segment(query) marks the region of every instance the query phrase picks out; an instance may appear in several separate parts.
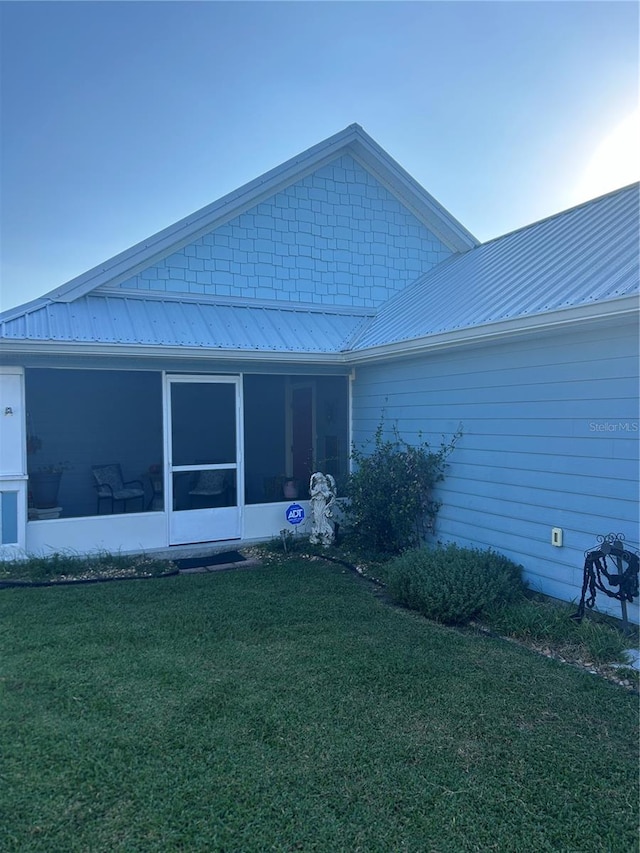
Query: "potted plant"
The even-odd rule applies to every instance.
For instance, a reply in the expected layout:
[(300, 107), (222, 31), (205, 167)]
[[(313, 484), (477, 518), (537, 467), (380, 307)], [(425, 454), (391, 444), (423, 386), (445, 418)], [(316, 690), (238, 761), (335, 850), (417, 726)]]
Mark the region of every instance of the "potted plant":
[(286, 499), (296, 499), (298, 496), (299, 485), (297, 479), (291, 477), (285, 476), (283, 483), (283, 494)]
[[(63, 471), (67, 467), (65, 463), (55, 463), (42, 466), (35, 470), (29, 470), (29, 490), (30, 504), (37, 509), (47, 509), (57, 507), (59, 487)], [(39, 436), (32, 434), (27, 436), (27, 455), (32, 456), (42, 448), (42, 441)]]

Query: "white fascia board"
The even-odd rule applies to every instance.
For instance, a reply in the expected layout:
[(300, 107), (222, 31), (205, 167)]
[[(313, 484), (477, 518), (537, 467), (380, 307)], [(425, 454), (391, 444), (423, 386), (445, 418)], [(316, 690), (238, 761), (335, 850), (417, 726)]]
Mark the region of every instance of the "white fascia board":
[(278, 362), (282, 363), (337, 366), (346, 364), (345, 353), (317, 353), (221, 349), (200, 347), (149, 347), (142, 345), (98, 344), (91, 342), (23, 341), (10, 341), (5, 339), (0, 347), (0, 360), (3, 352), (10, 356), (23, 355), (75, 355), (119, 357), (136, 357), (167, 360), (186, 359), (192, 360), (196, 359), (241, 362), (246, 361), (271, 363)]
[(640, 296), (634, 295), (606, 302), (558, 310), (547, 314), (522, 317), (446, 332), (345, 353), (347, 363), (357, 365), (394, 359), (411, 357), (425, 353), (471, 345), (502, 341), (532, 335), (540, 332), (633, 318), (639, 319)]

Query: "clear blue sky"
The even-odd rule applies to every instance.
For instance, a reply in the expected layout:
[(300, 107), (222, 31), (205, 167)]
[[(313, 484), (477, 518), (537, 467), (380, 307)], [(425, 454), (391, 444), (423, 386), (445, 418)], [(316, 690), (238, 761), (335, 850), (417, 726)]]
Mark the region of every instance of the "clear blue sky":
[[(632, 2), (363, 2), (1, 2), (2, 43), (1, 260), (0, 309), (36, 298), (356, 121), (478, 238), (486, 240), (635, 179), (622, 155), (601, 148), (614, 131), (638, 134), (630, 117), (638, 105), (638, 4)], [(595, 180), (597, 150), (616, 173)]]

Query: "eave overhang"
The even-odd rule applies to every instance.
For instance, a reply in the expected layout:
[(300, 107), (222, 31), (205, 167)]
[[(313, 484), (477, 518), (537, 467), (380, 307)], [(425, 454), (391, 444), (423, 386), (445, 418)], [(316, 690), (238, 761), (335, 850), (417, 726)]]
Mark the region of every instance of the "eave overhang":
[(20, 355), (75, 356), (103, 357), (113, 359), (138, 357), (160, 362), (196, 360), (238, 364), (259, 362), (263, 364), (301, 366), (351, 367), (408, 358), (465, 347), (496, 343), (558, 331), (638, 321), (640, 317), (640, 295), (634, 294), (603, 303), (568, 308), (541, 315), (523, 316), (506, 321), (496, 322), (354, 351), (350, 350), (318, 352), (209, 348), (186, 346), (153, 346), (104, 343), (42, 340), (36, 341), (6, 339), (0, 342), (0, 363), (4, 354), (13, 360)]
[(573, 307), (543, 314), (517, 317), (506, 321), (495, 322), (368, 348), (348, 353), (346, 362), (355, 366), (398, 359), (405, 359), (435, 352), (456, 349), (461, 347), (501, 342), (562, 330), (597, 325), (609, 325), (622, 322), (640, 322), (640, 294), (634, 294), (618, 299), (595, 304)]
[(0, 363), (3, 352), (8, 355), (86, 356), (108, 357), (112, 359), (137, 357), (161, 361), (190, 360), (194, 359), (221, 362), (234, 362), (289, 363), (299, 365), (329, 365), (346, 364), (346, 354), (331, 352), (288, 352), (207, 348), (199, 347), (124, 345), (116, 343), (98, 344), (88, 342), (54, 341), (0, 341)]

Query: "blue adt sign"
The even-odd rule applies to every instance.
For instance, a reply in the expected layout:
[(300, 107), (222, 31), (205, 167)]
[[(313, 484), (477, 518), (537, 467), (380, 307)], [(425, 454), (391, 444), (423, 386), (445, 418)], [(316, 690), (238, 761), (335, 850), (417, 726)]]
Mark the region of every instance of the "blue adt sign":
[(305, 512), (303, 507), (296, 503), (292, 503), (286, 510), (286, 518), (289, 523), (295, 525), (299, 524), (305, 519)]

